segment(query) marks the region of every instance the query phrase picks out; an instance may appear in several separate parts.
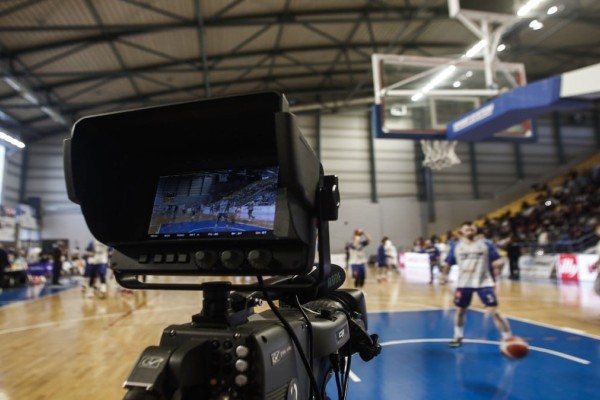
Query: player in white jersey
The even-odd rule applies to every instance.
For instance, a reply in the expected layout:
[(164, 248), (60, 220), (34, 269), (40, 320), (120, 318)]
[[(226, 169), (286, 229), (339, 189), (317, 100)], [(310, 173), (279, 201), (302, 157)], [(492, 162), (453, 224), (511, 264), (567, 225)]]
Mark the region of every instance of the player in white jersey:
[(492, 316), (495, 324), (504, 340), (512, 335), (508, 321), (502, 316), (498, 309), (498, 303), (495, 291), (495, 279), (503, 263), (494, 245), (488, 240), (476, 238), (476, 227), (470, 222), (464, 222), (461, 226), (461, 239), (451, 247), (444, 263), (442, 281), (445, 283), (449, 269), (453, 265), (458, 265), (459, 275), (455, 292), (454, 303), (457, 307), (454, 320), (454, 339), (449, 343), (449, 347), (459, 347), (462, 343), (464, 327), (467, 311), (471, 303), (473, 294), (476, 293)]

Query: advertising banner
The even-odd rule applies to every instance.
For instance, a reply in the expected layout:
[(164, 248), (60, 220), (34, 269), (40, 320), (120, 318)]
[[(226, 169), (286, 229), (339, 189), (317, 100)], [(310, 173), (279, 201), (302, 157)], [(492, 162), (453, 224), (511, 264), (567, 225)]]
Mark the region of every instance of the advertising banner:
[[(556, 255), (524, 255), (519, 258), (519, 268), (521, 277), (536, 278), (552, 278), (553, 272), (555, 270), (556, 260)], [(508, 272), (508, 268), (505, 266), (503, 272)], [(508, 276), (508, 273), (505, 274)]]
[(564, 282), (590, 282), (594, 281), (598, 272), (594, 267), (595, 264), (598, 259), (598, 256), (594, 254), (559, 254), (556, 256), (557, 270), (557, 274), (559, 279)]
[[(400, 266), (402, 273), (408, 281), (429, 282), (430, 278), (430, 268), (429, 255), (424, 253), (407, 252), (400, 254)], [(456, 281), (458, 276), (458, 271), (457, 267), (451, 267), (448, 278), (450, 282)], [(434, 276), (438, 276), (439, 272), (437, 268), (434, 271)]]

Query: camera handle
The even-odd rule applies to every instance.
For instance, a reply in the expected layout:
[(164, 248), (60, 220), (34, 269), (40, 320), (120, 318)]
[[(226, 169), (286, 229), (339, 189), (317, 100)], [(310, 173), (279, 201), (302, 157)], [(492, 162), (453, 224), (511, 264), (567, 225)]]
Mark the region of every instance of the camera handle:
[(237, 326), (248, 322), (248, 316), (250, 309), (245, 307), (236, 311), (232, 308), (232, 303), (230, 295), (230, 291), (232, 284), (229, 282), (207, 282), (204, 286), (203, 306), (201, 312), (192, 316), (192, 322), (196, 325), (210, 325), (215, 324), (231, 326)]

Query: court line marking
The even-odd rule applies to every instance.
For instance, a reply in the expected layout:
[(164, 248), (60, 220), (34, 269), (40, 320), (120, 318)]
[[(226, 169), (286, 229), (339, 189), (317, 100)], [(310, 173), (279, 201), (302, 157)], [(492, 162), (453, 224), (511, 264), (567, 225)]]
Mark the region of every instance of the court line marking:
[[(568, 327), (560, 327), (545, 323), (535, 321), (530, 319), (517, 317), (507, 314), (503, 312), (502, 314), (509, 319), (542, 327), (555, 330), (566, 333), (575, 334), (597, 340), (600, 340), (600, 336), (585, 332), (581, 330)], [(369, 311), (368, 314), (386, 314), (400, 313), (423, 312), (439, 311), (448, 312), (454, 312), (455, 308), (433, 308), (435, 309), (412, 310), (386, 311)], [(473, 311), (488, 315), (488, 312), (484, 309), (480, 309), (471, 307), (468, 311)]]
[[(600, 336), (598, 336), (576, 329), (568, 327), (560, 327), (545, 323), (535, 321), (530, 319), (517, 317), (508, 314), (502, 313), (505, 316), (510, 319), (521, 322), (539, 326), (550, 329), (552, 329), (567, 333), (579, 335), (598, 340), (600, 340)], [(470, 310), (479, 312), (487, 315), (487, 310), (475, 309), (470, 309)]]
[(109, 318), (116, 318), (116, 320), (111, 322), (108, 326), (112, 326), (121, 320), (133, 315), (135, 313), (144, 313), (148, 312), (182, 310), (192, 308), (196, 309), (198, 306), (180, 306), (178, 307), (168, 307), (149, 309), (142, 308), (115, 313), (97, 315), (86, 317), (68, 319), (57, 321), (51, 321), (43, 323), (12, 328), (2, 329), (0, 331), (0, 335), (23, 332), (24, 331), (39, 329), (50, 327), (58, 327), (58, 326), (84, 322)]
[[(48, 293), (38, 297), (22, 299), (23, 300), (8, 301), (4, 302), (0, 309), (6, 309), (10, 307), (13, 307), (37, 301), (44, 299), (61, 294), (61, 293), (68, 292), (72, 290), (80, 287), (78, 282), (71, 287), (67, 286), (58, 290), (54, 292)], [(27, 288), (18, 288), (23, 290), (27, 290)], [(40, 291), (44, 289), (41, 287)], [(34, 286), (32, 289), (36, 289)]]
[[(548, 349), (535, 346), (529, 346), (529, 349), (563, 358), (575, 362), (585, 365), (591, 364), (591, 361), (587, 360), (564, 353)], [(381, 343), (381, 347), (387, 346), (418, 343), (432, 343), (441, 342), (448, 343), (452, 338), (441, 338), (439, 339), (415, 339), (399, 340), (389, 341)], [(501, 342), (496, 341), (473, 339), (463, 339), (463, 342), (499, 346)]]

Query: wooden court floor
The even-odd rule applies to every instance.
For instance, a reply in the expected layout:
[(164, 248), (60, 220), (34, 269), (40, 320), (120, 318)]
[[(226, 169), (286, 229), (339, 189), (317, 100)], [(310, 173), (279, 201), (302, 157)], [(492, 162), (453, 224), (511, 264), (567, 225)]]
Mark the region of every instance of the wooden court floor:
[[(106, 299), (86, 298), (74, 281), (73, 287), (65, 290), (49, 290), (31, 286), (23, 297), (31, 299), (0, 304), (0, 400), (31, 399), (121, 399), (125, 393), (121, 386), (136, 359), (145, 347), (158, 344), (161, 332), (169, 324), (187, 322), (191, 315), (200, 311), (202, 297), (200, 293), (173, 291), (154, 291), (122, 293), (116, 285), (112, 287)], [(521, 321), (529, 321), (600, 340), (600, 297), (596, 296), (590, 285), (558, 285), (549, 281), (519, 281), (501, 280), (498, 285), (500, 308), (508, 317)], [(369, 273), (364, 289), (369, 313), (379, 314), (391, 311), (413, 311), (446, 310), (446, 314), (451, 314), (453, 285), (432, 285), (394, 274), (386, 282), (378, 283), (373, 273)], [(450, 337), (452, 333), (451, 317), (437, 327), (440, 337)], [(441, 398), (427, 396), (427, 388), (423, 387), (419, 395), (412, 397), (399, 397), (381, 394), (382, 398)], [(473, 309), (481, 309), (480, 301), (474, 300)], [(0, 297), (6, 299), (7, 289)], [(347, 281), (344, 286), (351, 287), (351, 282)], [(42, 291), (48, 294), (40, 297)], [(467, 328), (465, 336), (470, 336)]]

